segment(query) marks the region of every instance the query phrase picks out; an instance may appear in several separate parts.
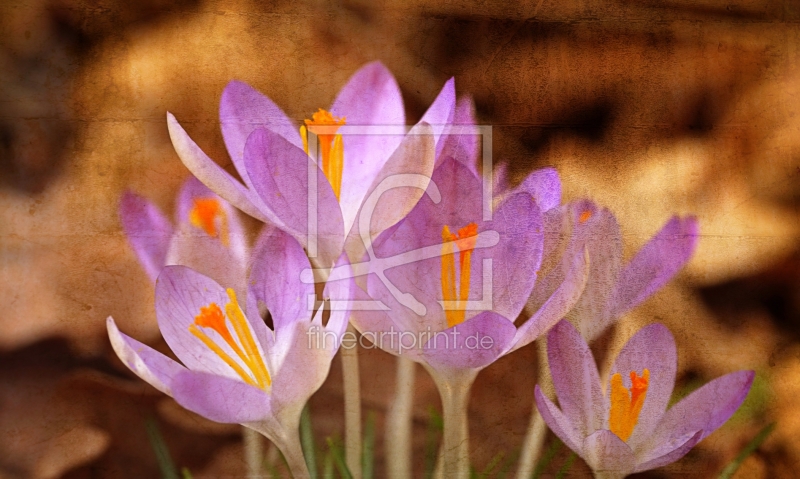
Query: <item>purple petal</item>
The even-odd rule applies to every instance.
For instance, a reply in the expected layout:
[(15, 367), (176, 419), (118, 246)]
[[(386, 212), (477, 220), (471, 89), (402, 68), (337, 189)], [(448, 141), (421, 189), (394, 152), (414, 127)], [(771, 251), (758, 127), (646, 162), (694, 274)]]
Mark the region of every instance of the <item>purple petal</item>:
[(584, 337), (591, 341), (601, 334), (614, 318), (610, 316), (609, 305), (612, 289), (618, 277), (622, 255), (622, 239), (618, 223), (612, 213), (606, 209), (601, 209), (589, 201), (581, 201), (571, 204), (570, 213), (574, 231), (574, 239), (569, 248), (588, 248), (590, 259), (590, 273), (584, 293), (571, 314), (578, 325)]
[(437, 167), (441, 162), (440, 158), (444, 159), (442, 153), (446, 141), (441, 140), (449, 125), (453, 123), (456, 104), (455, 83), (453, 77), (445, 83), (442, 89), (421, 119), (419, 123), (427, 123), (432, 127), (436, 144), (436, 155)]
[(636, 465), (636, 461), (635, 456), (631, 448), (614, 433), (608, 430), (600, 430), (588, 436), (584, 441), (583, 448), (585, 455), (583, 457), (595, 473), (602, 472), (617, 473), (621, 478), (631, 473), (634, 469)]
[(302, 143), (299, 133), (299, 129), (273, 101), (243, 82), (232, 80), (224, 89), (220, 104), (220, 117), (223, 139), (236, 169), (248, 187), (252, 188), (252, 183), (244, 164), (244, 150), (247, 138), (254, 131), (259, 128), (268, 128), (302, 150)]
[(261, 221), (276, 224), (280, 224), (275, 215), (265, 207), (258, 197), (252, 193), (205, 154), (183, 129), (172, 114), (168, 112), (167, 117), (168, 128), (171, 140), (178, 156), (191, 173), (220, 196), (245, 213)]
[(585, 437), (602, 427), (606, 410), (597, 367), (591, 351), (585, 341), (570, 322), (562, 320), (548, 334), (547, 341), (548, 359), (554, 385), (561, 409), (575, 426), (579, 435)]
[(620, 274), (614, 293), (612, 316), (619, 316), (641, 303), (670, 280), (683, 266), (690, 258), (696, 247), (699, 238), (698, 224), (694, 216), (683, 219), (676, 216), (669, 220), (663, 228), (642, 248)]
[[(512, 321), (491, 311), (486, 311), (460, 324), (439, 332), (425, 342), (423, 349), (424, 358), (432, 368), (441, 371), (484, 368), (499, 358), (509, 345), (516, 331)], [(415, 340), (423, 341), (422, 337)]]
[(583, 452), (582, 448), (583, 442), (581, 437), (579, 437), (571, 420), (566, 416), (543, 394), (538, 383), (535, 387), (535, 394), (536, 406), (544, 421), (551, 430), (557, 436), (571, 449), (579, 455), (583, 456)]
[(693, 434), (690, 433), (680, 438), (673, 444), (663, 444), (655, 450), (650, 452), (646, 457), (641, 458), (639, 463), (633, 472), (640, 472), (661, 467), (676, 461), (688, 453), (703, 437), (703, 431), (698, 431)]
[[(200, 308), (215, 303), (223, 312), (229, 299), (224, 289), (211, 279), (183, 266), (166, 266), (157, 280), (155, 293), (156, 313), (159, 327), (165, 340), (175, 354), (189, 369), (232, 378), (239, 381), (240, 377), (235, 371), (197, 337), (189, 331), (189, 327), (200, 313)], [(207, 328), (203, 328), (203, 332), (227, 353), (232, 358), (237, 358), (236, 354), (217, 333)], [(251, 329), (260, 327), (261, 331), (256, 329), (252, 332), (256, 338), (264, 337), (266, 327), (263, 322), (249, 321)], [(244, 307), (243, 301), (240, 306)]]
[[(245, 163), (256, 191), (263, 201), (280, 219), (281, 223), (277, 225), (291, 234), (305, 247), (312, 249), (308, 241), (316, 241), (317, 253), (316, 257), (310, 250), (312, 259), (318, 260), (322, 267), (331, 267), (343, 250), (343, 227), (341, 210), (329, 182), (324, 174), (306, 154), (280, 136), (266, 129), (258, 129), (251, 134), (245, 148)], [(313, 192), (316, 197), (315, 201), (317, 225), (308, 225), (310, 201), (314, 201)], [(309, 172), (316, 175), (317, 188), (310, 192), (309, 179)], [(316, 233), (309, 235), (309, 226), (316, 226)]]
[(339, 274), (329, 276), (328, 280), (323, 291), (323, 298), (329, 301), (329, 305), (331, 310), (325, 329), (332, 332), (340, 338), (347, 328), (352, 306), (352, 300), (357, 288), (354, 281), (349, 261), (346, 254), (343, 254), (337, 262), (334, 268)]
[(530, 319), (520, 326), (516, 333), (511, 351), (518, 349), (532, 342), (551, 328), (569, 312), (581, 296), (587, 280), (589, 271), (589, 261), (588, 254), (576, 254), (571, 260), (571, 266), (563, 282), (560, 286), (536, 312)]
[[(421, 345), (416, 344), (414, 348), (406, 349), (401, 349), (398, 339), (406, 330), (416, 337), (417, 330), (408, 330), (395, 324), (385, 311), (370, 307), (353, 308), (350, 320), (353, 325), (370, 343), (383, 350), (397, 356), (402, 355), (417, 362), (421, 362)], [(353, 299), (363, 303), (373, 300), (366, 292), (356, 285), (353, 290)], [(403, 335), (408, 337), (408, 333)]]
[(107, 317), (107, 328), (111, 344), (116, 354), (129, 369), (146, 382), (165, 394), (172, 395), (172, 384), (176, 375), (186, 370), (182, 365), (138, 341), (120, 332), (112, 317)]
[(124, 231), (140, 263), (150, 278), (154, 283), (166, 261), (167, 251), (172, 233), (172, 226), (167, 218), (159, 211), (157, 207), (142, 197), (131, 192), (127, 191), (123, 194), (120, 204), (120, 217)]
[(633, 450), (638, 450), (638, 446), (649, 438), (666, 410), (674, 387), (677, 365), (677, 353), (673, 336), (666, 327), (660, 324), (652, 324), (639, 330), (625, 345), (614, 362), (610, 374), (619, 373), (622, 377), (623, 385), (630, 390), (631, 386), (630, 374), (633, 370), (638, 376), (642, 376), (644, 368), (649, 370), (649, 384), (638, 422), (627, 442)]
[[(364, 251), (365, 240), (372, 241), (381, 232), (395, 224), (407, 215), (425, 193), (432, 175), (435, 158), (433, 154), (434, 146), (430, 125), (422, 123), (413, 128), (376, 176), (356, 204), (347, 205), (343, 195), (342, 206), (346, 229), (349, 233), (346, 248), (351, 259), (360, 259)], [(345, 184), (349, 187), (353, 182), (348, 180)], [(358, 225), (353, 223), (358, 217)]]
[(271, 399), (268, 393), (241, 381), (211, 374), (192, 371), (185, 371), (175, 376), (173, 383), (173, 397), (182, 406), (204, 417), (220, 423), (240, 423), (260, 421), (272, 416)]
[(467, 96), (457, 101), (452, 123), (455, 128), (451, 127), (445, 132), (445, 136), (440, 142), (442, 146), (437, 163), (442, 162), (444, 158), (451, 157), (461, 162), (471, 170), (478, 177), (477, 163), (479, 158), (480, 136), (480, 132), (476, 126), (473, 100)]
[(543, 168), (532, 172), (512, 191), (524, 191), (533, 196), (542, 212), (545, 212), (560, 205), (561, 201), (561, 184), (558, 174), (554, 168)]
[(710, 382), (680, 401), (666, 412), (656, 427), (646, 449), (654, 449), (663, 443), (675, 443), (676, 438), (684, 437), (689, 434), (702, 430), (701, 440), (706, 437), (728, 420), (743, 402), (749, 391), (755, 375), (753, 371), (744, 370), (725, 375)]
[[(379, 62), (372, 62), (357, 71), (339, 93), (331, 108), (332, 115), (346, 118), (346, 129), (354, 134), (343, 134), (344, 160), (340, 200), (347, 233), (352, 224), (356, 214), (368, 190), (387, 162), (404, 139), (405, 117), (402, 95), (394, 78), (387, 68)], [(398, 126), (397, 134), (359, 134), (358, 126)]]
[(310, 320), (313, 311), (309, 310), (308, 300), (309, 296), (314, 297), (314, 284), (303, 283), (300, 278), (302, 271), (311, 267), (305, 252), (300, 244), (288, 234), (270, 225), (265, 225), (253, 250), (251, 273), (249, 279), (249, 288), (256, 301), (263, 302), (272, 317), (275, 331), (299, 320)]

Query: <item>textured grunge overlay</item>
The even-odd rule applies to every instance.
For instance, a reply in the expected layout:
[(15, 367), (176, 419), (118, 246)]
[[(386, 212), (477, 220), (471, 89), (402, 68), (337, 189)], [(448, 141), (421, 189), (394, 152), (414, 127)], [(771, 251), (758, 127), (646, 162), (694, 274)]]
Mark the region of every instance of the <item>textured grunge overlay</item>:
[[(738, 478), (794, 478), (800, 450), (800, 209), (800, 4), (790, 0), (504, 1), (498, 0), (289, 2), (166, 0), (82, 2), (75, 0), (8, 0), (0, 3), (0, 306), (0, 478), (141, 478), (161, 475), (148, 435), (156, 423), (175, 463), (198, 477), (245, 477), (240, 427), (214, 423), (187, 411), (130, 373), (111, 350), (104, 320), (111, 313), (123, 332), (166, 353), (155, 319), (153, 286), (122, 232), (118, 206), (126, 189), (149, 199), (171, 218), (179, 189), (188, 175), (168, 138), (166, 112), (172, 112), (199, 146), (229, 172), (234, 171), (220, 132), (218, 107), (222, 90), (231, 79), (242, 80), (270, 97), (298, 124), (329, 103), (354, 71), (369, 61), (380, 60), (394, 73), (402, 91), (409, 125), (417, 122), (447, 79), (454, 76), (458, 93), (474, 97), (478, 123), (492, 127), (492, 164), (505, 167), (513, 185), (535, 169), (550, 165), (560, 173), (565, 201), (589, 198), (613, 211), (619, 221), (626, 262), (673, 214), (697, 216), (701, 237), (692, 261), (666, 287), (624, 316), (615, 328), (592, 344), (598, 364), (615, 357), (630, 336), (645, 325), (660, 321), (673, 333), (679, 357), (675, 398), (727, 373), (745, 369), (757, 371), (751, 393), (739, 412), (682, 460), (640, 477), (715, 477), (767, 423), (776, 422), (774, 433), (742, 464)], [(528, 346), (492, 364), (478, 376), (468, 404), (472, 463), (480, 472), (502, 452), (501, 465), (517, 456), (530, 416), (539, 361), (534, 346)], [(376, 477), (385, 477), (384, 419), (394, 388), (395, 359), (367, 341), (359, 349), (364, 412), (376, 412)], [(342, 436), (342, 376), (338, 355), (327, 380), (310, 401), (316, 437)], [(414, 405), (414, 477), (422, 475), (433, 410), (441, 410), (436, 388), (422, 368), (418, 368)], [(555, 474), (570, 454), (562, 447), (544, 473)], [(589, 469), (578, 459), (569, 473), (588, 478)], [(247, 218), (244, 226), (253, 239), (261, 223)]]

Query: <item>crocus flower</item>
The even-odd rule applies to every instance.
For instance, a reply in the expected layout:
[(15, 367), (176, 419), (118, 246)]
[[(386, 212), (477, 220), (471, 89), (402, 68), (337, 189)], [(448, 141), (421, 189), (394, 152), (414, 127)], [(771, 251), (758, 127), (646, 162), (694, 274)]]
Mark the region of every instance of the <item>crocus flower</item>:
[[(168, 128), (176, 151), (186, 166), (209, 187), (241, 210), (258, 219), (273, 224), (290, 233), (306, 248), (316, 266), (329, 269), (343, 251), (359, 256), (364, 251), (360, 236), (352, 227), (365, 199), (389, 176), (410, 175), (419, 180), (408, 188), (394, 188), (382, 194), (380, 214), (375, 215), (369, 234), (373, 237), (402, 218), (422, 195), (433, 168), (437, 150), (444, 146), (438, 142), (446, 125), (452, 121), (455, 103), (453, 80), (448, 81), (419, 124), (406, 136), (404, 109), (400, 90), (390, 72), (381, 63), (373, 62), (358, 70), (339, 93), (329, 110), (319, 110), (301, 124), (295, 124), (268, 98), (242, 82), (231, 81), (222, 93), (220, 115), (223, 137), (234, 165), (244, 184), (240, 183), (211, 160), (189, 137), (172, 114), (168, 114)], [(309, 152), (312, 135), (317, 141), (319, 153)], [(309, 222), (309, 208), (316, 209), (316, 221)], [(349, 128), (352, 134), (340, 134)]]
[[(570, 313), (569, 317), (588, 341), (593, 340), (622, 315), (640, 304), (666, 284), (688, 261), (696, 248), (699, 236), (697, 219), (692, 216), (684, 217), (674, 216), (644, 245), (624, 267), (622, 259), (622, 235), (616, 219), (608, 209), (600, 207), (588, 200), (578, 200), (553, 210), (544, 216), (546, 235), (544, 249), (545, 263), (556, 261), (563, 250), (566, 258), (586, 248), (591, 259), (589, 277), (581, 298)], [(541, 287), (533, 292), (528, 307), (535, 308), (549, 297), (550, 292), (562, 281), (564, 272), (556, 268), (552, 274), (546, 274), (541, 283)]]
[[(106, 322), (114, 351), (134, 373), (190, 410), (217, 422), (242, 424), (264, 434), (282, 450), (294, 475), (304, 477), (308, 475), (299, 444), (298, 430), (301, 411), (308, 399), (322, 384), (328, 373), (331, 361), (339, 346), (339, 339), (346, 328), (352, 280), (329, 282), (323, 292), (324, 299), (335, 302), (326, 324), (322, 324), (323, 308), (313, 312), (308, 306), (314, 294), (314, 285), (299, 282), (300, 271), (311, 266), (301, 246), (287, 234), (271, 227), (255, 246), (251, 289), (271, 315), (273, 328), (269, 329), (260, 315), (251, 311), (244, 313), (235, 291), (185, 266), (166, 266), (156, 282), (156, 313), (162, 336), (181, 363), (175, 361), (120, 332), (110, 316)], [(343, 256), (339, 267), (346, 267), (348, 261)]]
[(598, 477), (615, 478), (667, 465), (683, 457), (689, 450), (723, 424), (742, 403), (750, 389), (754, 376), (754, 371), (739, 371), (720, 377), (698, 389), (667, 410), (667, 406), (673, 390), (677, 366), (677, 355), (674, 340), (667, 328), (659, 324), (652, 324), (641, 329), (628, 341), (616, 359), (604, 392), (596, 364), (587, 343), (571, 323), (562, 321), (548, 333), (548, 358), (560, 409), (544, 395), (537, 384), (535, 391), (537, 405), (547, 425), (569, 447), (585, 460)]
[(177, 199), (175, 227), (170, 221), (156, 206), (146, 199), (129, 191), (123, 195), (120, 205), (120, 216), (125, 233), (140, 263), (154, 283), (165, 265), (185, 265), (224, 284), (230, 285), (241, 294), (244, 290), (249, 258), (249, 249), (238, 213), (233, 207), (191, 176), (183, 185)]
[(449, 157), (434, 171), (429, 188), (430, 196), (423, 197), (404, 219), (380, 235), (372, 246), (374, 255), (369, 259), (366, 296), (383, 304), (383, 310), (354, 310), (351, 320), (363, 335), (385, 350), (397, 355), (404, 355), (426, 366), (436, 381), (442, 396), (445, 422), (445, 473), (460, 476), (466, 472), (466, 404), (469, 388), (478, 371), (505, 354), (532, 341), (563, 317), (580, 296), (588, 270), (587, 258), (582, 253), (572, 258), (573, 263), (562, 284), (532, 317), (519, 327), (514, 324), (534, 286), (542, 252), (542, 230), (541, 213), (535, 198), (525, 190), (506, 194), (493, 213), (491, 220), (484, 219), (481, 180), (461, 162)]

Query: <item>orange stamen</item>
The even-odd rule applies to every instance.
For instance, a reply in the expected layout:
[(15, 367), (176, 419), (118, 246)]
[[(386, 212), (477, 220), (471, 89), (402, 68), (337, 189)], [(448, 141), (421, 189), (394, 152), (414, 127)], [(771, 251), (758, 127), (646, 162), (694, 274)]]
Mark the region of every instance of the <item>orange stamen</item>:
[(583, 224), (584, 223), (589, 220), (592, 216), (592, 212), (589, 210), (586, 210), (582, 211), (579, 217), (579, 223)]
[(343, 165), (343, 143), (342, 136), (336, 133), (339, 127), (346, 123), (346, 117), (336, 118), (328, 111), (321, 109), (313, 114), (311, 120), (306, 119), (300, 129), (300, 133), (306, 154), (309, 154), (308, 139), (308, 132), (315, 134), (318, 138), (321, 161), (321, 168), (328, 179), (338, 200), (340, 196)]
[[(193, 201), (193, 206), (189, 213), (189, 219), (191, 224), (196, 227), (203, 230), (211, 237), (219, 237), (223, 244), (228, 245), (228, 234), (227, 217), (219, 201), (214, 198), (195, 198)], [(217, 227), (217, 220), (219, 217), (219, 230)]]
[[(469, 295), (471, 268), (471, 255), (477, 239), (478, 227), (474, 222), (458, 230), (458, 235), (452, 233), (447, 225), (443, 226), (442, 235), (443, 240), (441, 262), (442, 267), (441, 278), (443, 301), (456, 302), (456, 308), (445, 308), (445, 314), (449, 328), (462, 323), (465, 318), (466, 303)], [(456, 292), (456, 274), (454, 254), (454, 244), (459, 248), (459, 267), (458, 296)]]
[(630, 391), (623, 386), (621, 373), (616, 373), (611, 377), (610, 386), (610, 398), (609, 429), (625, 442), (629, 439), (637, 423), (646, 395), (649, 383), (649, 369), (644, 369), (641, 377), (637, 377), (635, 370), (630, 372), (632, 386)]
[[(271, 378), (263, 361), (262, 356), (254, 339), (249, 325), (238, 304), (235, 293), (231, 288), (227, 290), (230, 301), (225, 308), (227, 316), (234, 328), (238, 343), (231, 334), (226, 323), (226, 318), (218, 304), (212, 302), (207, 306), (200, 308), (200, 313), (189, 327), (189, 331), (198, 338), (227, 364), (247, 383), (265, 390), (271, 383)], [(249, 370), (250, 374), (206, 334), (199, 328), (206, 328), (215, 331), (234, 352)]]

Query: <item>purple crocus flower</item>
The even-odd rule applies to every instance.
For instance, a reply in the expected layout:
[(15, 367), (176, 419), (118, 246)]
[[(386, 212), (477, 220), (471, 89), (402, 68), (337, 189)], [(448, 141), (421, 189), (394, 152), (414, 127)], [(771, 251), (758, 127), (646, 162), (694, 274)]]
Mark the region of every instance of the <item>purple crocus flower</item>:
[(548, 271), (533, 293), (528, 304), (529, 308), (535, 309), (546, 300), (557, 285), (561, 284), (564, 273), (559, 268), (552, 269), (546, 264), (556, 262), (562, 253), (567, 257), (586, 249), (591, 259), (589, 277), (581, 298), (570, 313), (569, 317), (588, 341), (593, 340), (622, 315), (640, 304), (667, 283), (688, 261), (696, 248), (699, 236), (697, 219), (692, 216), (684, 217), (674, 216), (637, 252), (628, 264), (622, 265), (622, 235), (616, 219), (608, 209), (600, 207), (588, 200), (578, 200), (552, 210), (544, 215), (545, 235), (544, 253), (545, 259), (543, 269)]
[(667, 410), (676, 377), (677, 355), (674, 340), (668, 329), (660, 324), (652, 324), (641, 329), (628, 341), (616, 359), (610, 373), (610, 378), (604, 393), (597, 367), (587, 343), (571, 323), (562, 321), (548, 333), (548, 358), (560, 409), (536, 385), (535, 393), (537, 405), (547, 425), (569, 447), (584, 459), (598, 477), (615, 478), (667, 465), (683, 457), (689, 450), (723, 424), (742, 403), (750, 389), (755, 373), (751, 371), (738, 371), (716, 379), (700, 388)]
[[(405, 134), (405, 117), (401, 92), (391, 73), (380, 62), (373, 62), (358, 70), (339, 93), (329, 111), (321, 109), (301, 124), (296, 124), (268, 98), (242, 82), (231, 81), (222, 93), (220, 115), (223, 137), (234, 166), (245, 184), (236, 180), (210, 159), (189, 137), (172, 114), (168, 114), (168, 128), (176, 151), (189, 170), (221, 196), (246, 213), (262, 221), (271, 223), (292, 234), (309, 252), (316, 266), (329, 269), (343, 251), (358, 257), (364, 252), (360, 234), (352, 228), (363, 203), (383, 180), (391, 176), (412, 175), (420, 183), (411, 188), (394, 188), (381, 195), (381, 207), (368, 233), (373, 237), (402, 218), (423, 194), (426, 184), (421, 178), (429, 178), (434, 166), (436, 155), (444, 146), (439, 140), (445, 127), (453, 118), (455, 103), (454, 81), (448, 81), (421, 121), (409, 134)], [(309, 141), (313, 135), (317, 141), (319, 154), (309, 154)], [(310, 230), (309, 209), (316, 210), (316, 221), (310, 222), (316, 230)], [(352, 127), (350, 135), (340, 133)]]
[(140, 263), (154, 283), (165, 265), (185, 265), (223, 284), (231, 285), (241, 295), (244, 291), (250, 251), (237, 210), (194, 178), (190, 176), (185, 182), (177, 198), (176, 222), (174, 226), (156, 206), (146, 199), (129, 191), (124, 194), (120, 203), (120, 216), (125, 233)]
[[(322, 293), (325, 299), (338, 306), (332, 308), (326, 324), (322, 324), (323, 310), (311, 311), (308, 298), (314, 298), (314, 285), (301, 283), (299, 277), (302, 270), (311, 266), (301, 246), (287, 234), (268, 226), (255, 248), (251, 290), (271, 315), (273, 328), (268, 328), (261, 316), (250, 308), (244, 313), (233, 288), (222, 286), (210, 278), (184, 266), (166, 266), (156, 282), (156, 313), (162, 335), (181, 363), (175, 361), (120, 332), (110, 316), (106, 322), (114, 351), (134, 373), (190, 410), (217, 422), (242, 424), (264, 434), (282, 450), (295, 477), (308, 477), (299, 442), (298, 431), (301, 410), (309, 398), (321, 385), (327, 376), (331, 362), (347, 325), (352, 280), (329, 282)], [(338, 267), (347, 268), (347, 258), (342, 256)]]

